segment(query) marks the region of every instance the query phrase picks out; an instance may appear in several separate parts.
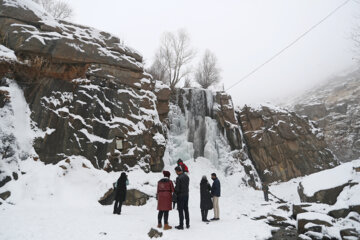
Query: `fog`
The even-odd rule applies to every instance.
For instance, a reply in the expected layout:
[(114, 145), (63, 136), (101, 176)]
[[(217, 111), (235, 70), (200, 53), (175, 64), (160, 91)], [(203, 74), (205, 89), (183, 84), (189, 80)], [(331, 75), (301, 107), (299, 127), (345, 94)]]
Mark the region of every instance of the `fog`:
[[(345, 0), (332, 0), (226, 0), (222, 1), (210, 0), (198, 0), (194, 1), (186, 0), (177, 1), (171, 0), (134, 0), (130, 1), (108, 0), (97, 1), (81, 0), (68, 2), (74, 7), (75, 15), (72, 20), (76, 22), (110, 32), (120, 37), (128, 45), (136, 49), (142, 54), (149, 65), (159, 44), (160, 35), (165, 31), (175, 31), (183, 27), (189, 32), (193, 46), (197, 51), (199, 56), (208, 48), (217, 55), (222, 71), (222, 83), (226, 89), (271, 57), (323, 18)], [(234, 103), (238, 105), (249, 104), (256, 104), (269, 101), (274, 102), (293, 96), (327, 78), (352, 68), (356, 65), (350, 35), (356, 21), (355, 17), (360, 9), (360, 4), (350, 0), (350, 2), (311, 32), (304, 38), (249, 78), (227, 91), (233, 97)]]

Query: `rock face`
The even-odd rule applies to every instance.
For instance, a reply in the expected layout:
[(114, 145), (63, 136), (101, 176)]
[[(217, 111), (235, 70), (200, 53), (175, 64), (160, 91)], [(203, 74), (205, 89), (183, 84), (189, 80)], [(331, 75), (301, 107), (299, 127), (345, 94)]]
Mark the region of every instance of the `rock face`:
[(360, 158), (360, 73), (360, 69), (346, 75), (333, 78), (321, 85), (294, 100), (293, 108), (298, 114), (307, 116), (312, 120), (316, 121), (317, 125), (323, 129), (325, 140), (334, 154), (338, 157), (340, 161), (348, 161)]
[[(70, 155), (81, 155), (89, 159), (96, 168), (117, 171), (126, 170), (138, 164), (146, 171), (161, 171), (163, 167), (162, 159), (165, 148), (164, 127), (159, 117), (158, 110), (161, 110), (162, 120), (167, 113), (162, 107), (169, 99), (169, 89), (163, 85), (152, 80), (150, 75), (144, 73), (141, 54), (121, 44), (119, 39), (107, 33), (91, 28), (53, 19), (35, 4), (6, 0), (0, 0), (0, 48), (16, 54), (16, 61), (0, 59), (0, 78), (3, 82), (14, 81), (23, 89), (26, 100), (30, 108), (32, 121), (47, 134), (35, 140), (34, 147), (42, 162), (55, 164)], [(11, 100), (3, 90), (0, 94), (0, 106)], [(123, 150), (116, 149), (116, 139), (123, 139)], [(156, 99), (158, 95), (161, 102)]]
[(251, 158), (262, 180), (266, 182), (281, 181), (286, 181), (290, 179), (308, 174), (336, 166), (337, 162), (331, 152), (326, 148), (326, 144), (320, 133), (312, 126), (310, 122), (300, 117), (294, 113), (279, 109), (273, 109), (266, 106), (256, 109), (245, 107), (237, 112), (238, 119), (241, 124), (244, 134), (244, 138)]

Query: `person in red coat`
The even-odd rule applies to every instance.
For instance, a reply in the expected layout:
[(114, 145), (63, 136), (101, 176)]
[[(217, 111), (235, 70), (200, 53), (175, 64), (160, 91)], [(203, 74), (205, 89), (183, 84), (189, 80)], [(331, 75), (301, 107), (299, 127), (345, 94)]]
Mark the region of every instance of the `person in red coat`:
[(181, 159), (178, 159), (177, 163), (179, 167), (181, 167), (184, 173), (189, 173), (188, 167), (187, 167)]
[(157, 191), (158, 208), (157, 209), (159, 210), (158, 217), (158, 228), (162, 228), (162, 219), (164, 215), (164, 230), (168, 230), (173, 228), (168, 224), (169, 211), (172, 210), (172, 197), (174, 190), (174, 186), (172, 182), (169, 178), (170, 178), (170, 172), (166, 171), (163, 171), (164, 178), (163, 178), (158, 182)]

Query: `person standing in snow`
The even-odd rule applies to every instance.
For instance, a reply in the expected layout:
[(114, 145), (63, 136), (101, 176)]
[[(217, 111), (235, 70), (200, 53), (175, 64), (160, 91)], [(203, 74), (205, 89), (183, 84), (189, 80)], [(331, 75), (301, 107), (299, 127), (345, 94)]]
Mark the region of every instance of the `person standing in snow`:
[(172, 210), (172, 195), (174, 191), (174, 186), (172, 182), (169, 178), (170, 178), (170, 172), (166, 171), (163, 171), (164, 178), (163, 178), (158, 182), (157, 191), (158, 208), (157, 209), (159, 210), (158, 217), (158, 228), (162, 228), (162, 219), (164, 215), (164, 230), (168, 230), (173, 228), (168, 224), (169, 211)]
[(211, 219), (212, 221), (216, 221), (220, 219), (219, 217), (220, 213), (219, 206), (219, 200), (221, 193), (221, 187), (220, 182), (215, 173), (212, 173), (211, 176), (213, 183), (211, 189), (211, 195), (213, 198), (214, 217), (214, 218)]
[(121, 214), (121, 210), (123, 202), (126, 200), (127, 185), (128, 183), (127, 176), (125, 172), (123, 172), (117, 181), (116, 185), (115, 194), (115, 198), (114, 209), (113, 214)]
[(269, 201), (268, 195), (269, 193), (269, 188), (267, 184), (265, 183), (263, 183), (262, 188), (264, 194), (264, 198), (266, 202)]
[(175, 228), (179, 230), (183, 230), (184, 228), (184, 215), (185, 213), (186, 224), (186, 228), (190, 228), (190, 223), (188, 206), (189, 196), (189, 178), (183, 171), (181, 167), (177, 166), (175, 169), (176, 173), (178, 176), (176, 180), (175, 192), (177, 197), (177, 203), (179, 215), (179, 225), (175, 227)]
[(207, 176), (203, 176), (201, 181), (200, 184), (200, 206), (202, 218), (203, 223), (204, 222), (209, 222), (208, 218), (207, 220), (208, 212), (208, 211), (212, 209), (213, 208), (213, 204), (211, 199), (211, 195), (210, 190), (211, 192), (211, 187), (206, 177)]
[(185, 173), (189, 173), (188, 167), (185, 165), (181, 159), (178, 159), (177, 163), (179, 167), (181, 167), (183, 172)]

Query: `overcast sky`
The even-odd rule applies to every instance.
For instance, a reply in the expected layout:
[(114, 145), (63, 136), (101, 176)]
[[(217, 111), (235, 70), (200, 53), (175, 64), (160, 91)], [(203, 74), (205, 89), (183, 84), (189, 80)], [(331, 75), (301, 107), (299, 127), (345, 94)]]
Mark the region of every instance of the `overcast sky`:
[[(123, 39), (126, 44), (138, 50), (150, 64), (159, 44), (159, 40), (163, 31), (175, 31), (183, 27), (189, 32), (193, 46), (197, 51), (199, 56), (208, 48), (217, 55), (222, 69), (222, 81), (226, 89), (241, 78), (299, 36), (343, 2), (344, 0), (204, 0), (131, 0), (126, 1), (114, 0), (91, 1), (87, 0), (74, 0), (69, 2), (75, 10), (73, 21), (113, 33)], [(229, 91), (237, 105), (260, 103), (268, 101), (273, 102), (277, 99), (293, 95), (304, 89), (308, 88), (332, 75), (343, 72), (355, 65), (350, 34), (356, 22), (356, 16), (360, 11), (360, 4), (352, 1), (278, 58), (264, 67), (258, 72)]]

